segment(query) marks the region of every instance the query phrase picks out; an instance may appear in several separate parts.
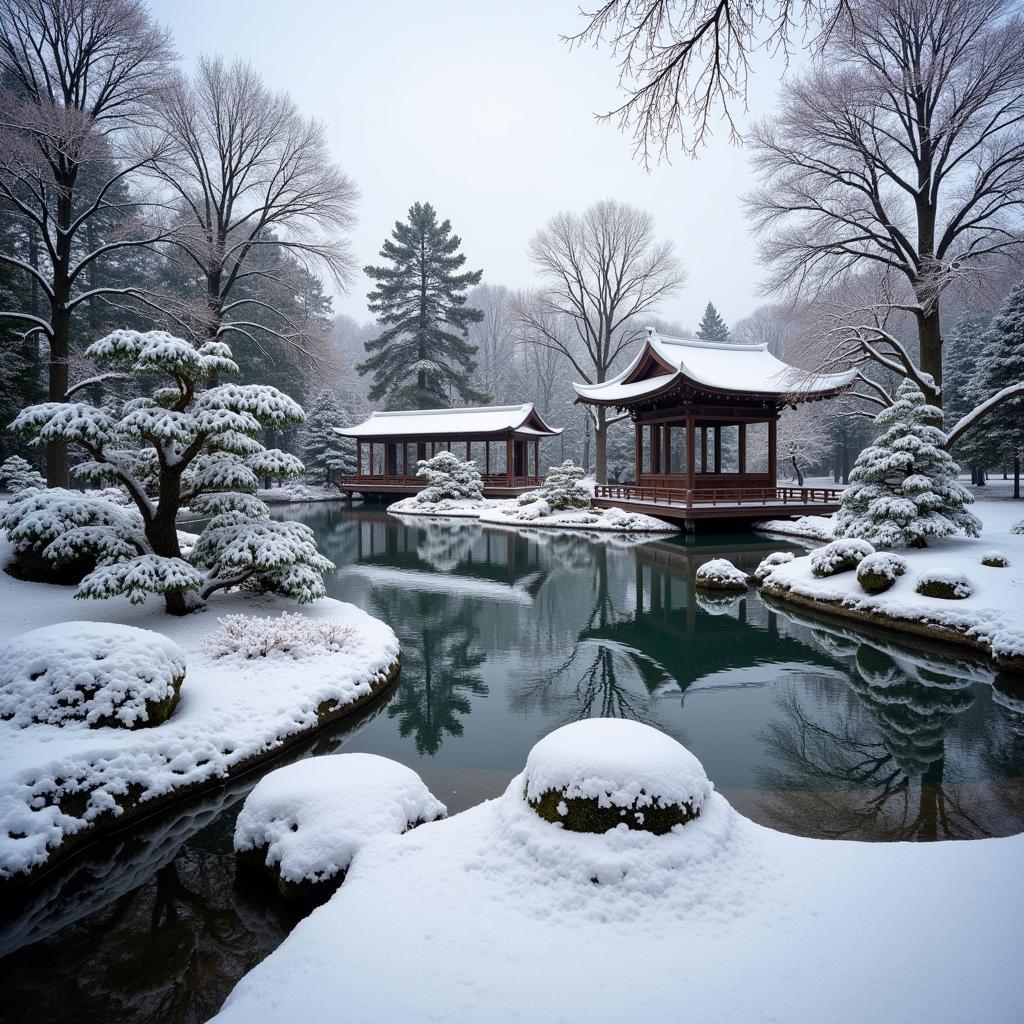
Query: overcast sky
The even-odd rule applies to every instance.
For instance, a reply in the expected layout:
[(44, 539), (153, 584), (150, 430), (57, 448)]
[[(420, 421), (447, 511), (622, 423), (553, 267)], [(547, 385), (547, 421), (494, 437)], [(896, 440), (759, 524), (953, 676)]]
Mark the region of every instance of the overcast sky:
[[(752, 183), (744, 152), (729, 143), (724, 125), (697, 162), (682, 156), (648, 174), (632, 160), (631, 139), (592, 116), (616, 103), (615, 68), (606, 51), (570, 50), (558, 36), (578, 29), (577, 0), (393, 0), (387, 3), (357, 3), (352, 0), (151, 0), (155, 16), (170, 28), (186, 62), (207, 51), (251, 59), (270, 85), (287, 90), (306, 113), (325, 122), (333, 155), (360, 187), (359, 222), (353, 240), (359, 266), (375, 261), (384, 239), (414, 201), (431, 202), (462, 238), (469, 269), (483, 268), (485, 281), (519, 287), (532, 283), (526, 247), (529, 236), (555, 213), (611, 196), (652, 212), (661, 237), (672, 238), (689, 272), (688, 284), (662, 313), (692, 328), (710, 299), (730, 325), (759, 304), (759, 273), (738, 198)], [(779, 66), (765, 61), (751, 89), (753, 114), (770, 111), (779, 85)], [(365, 320), (368, 282), (361, 270), (350, 292), (335, 299), (335, 309)]]

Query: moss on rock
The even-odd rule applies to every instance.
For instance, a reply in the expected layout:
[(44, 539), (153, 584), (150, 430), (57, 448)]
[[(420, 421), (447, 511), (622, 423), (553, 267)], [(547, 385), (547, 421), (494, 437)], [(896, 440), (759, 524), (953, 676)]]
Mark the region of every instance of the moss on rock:
[(635, 803), (629, 808), (613, 805), (602, 806), (595, 798), (566, 797), (562, 791), (548, 790), (529, 804), (541, 818), (552, 823), (559, 823), (568, 831), (602, 834), (624, 823), (628, 828), (663, 835), (677, 825), (685, 824), (699, 816), (701, 810), (690, 804), (664, 804), (659, 801), (643, 806)]

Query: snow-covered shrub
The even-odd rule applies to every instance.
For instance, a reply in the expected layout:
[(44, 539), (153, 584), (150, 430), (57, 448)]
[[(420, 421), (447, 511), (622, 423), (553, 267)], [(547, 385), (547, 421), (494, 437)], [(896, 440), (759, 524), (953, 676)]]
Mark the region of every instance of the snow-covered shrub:
[(747, 574), (737, 568), (729, 560), (722, 558), (710, 560), (699, 567), (695, 575), (695, 585), (711, 589), (740, 591), (748, 589), (749, 581)]
[(1023, 520), (1011, 526), (1010, 533), (1014, 535), (1024, 535), (1024, 520)]
[(895, 403), (877, 415), (875, 422), (884, 432), (859, 454), (836, 516), (835, 536), (864, 539), (882, 547), (925, 547), (928, 538), (960, 534), (978, 537), (982, 523), (964, 507), (975, 499), (957, 480), (958, 466), (945, 449), (946, 435), (941, 429), (942, 411), (929, 405), (917, 385), (906, 379), (898, 388)]
[(16, 455), (11, 455), (0, 466), (0, 484), (4, 484), (13, 494), (29, 488), (43, 488), (47, 485), (45, 478), (25, 459)]
[(566, 459), (561, 465), (551, 467), (540, 489), (539, 498), (545, 502), (551, 511), (559, 511), (589, 507), (591, 503), (591, 493), (581, 482), (585, 476), (585, 470)]
[(936, 569), (923, 572), (918, 576), (915, 587), (917, 593), (927, 597), (955, 600), (965, 599), (971, 596), (973, 592), (973, 587), (969, 580), (963, 573), (953, 570)]
[(516, 503), (520, 506), (524, 506), (532, 504), (538, 501), (541, 496), (540, 490), (532, 490), (519, 494), (516, 498)]
[(864, 557), (857, 566), (856, 574), (859, 585), (869, 594), (877, 594), (886, 591), (895, 583), (896, 579), (906, 573), (907, 565), (906, 560), (890, 553), (878, 552)]
[(773, 552), (764, 558), (759, 564), (755, 570), (754, 574), (754, 580), (756, 584), (761, 585), (777, 566), (793, 562), (795, 555), (791, 552)]
[[(138, 374), (140, 385), (157, 373), (167, 382), (147, 396), (95, 406), (84, 402), (47, 402), (24, 409), (11, 424), (11, 429), (31, 436), (35, 445), (64, 440), (88, 459), (73, 468), (78, 478), (114, 484), (131, 499), (139, 518), (130, 528), (118, 523), (84, 524), (68, 531), (61, 540), (60, 557), (93, 556), (98, 567), (83, 580), (76, 597), (107, 597), (122, 593), (137, 602), (150, 593), (163, 594), (168, 612), (180, 615), (194, 609), (219, 589), (236, 587), (258, 578), (261, 586), (306, 602), (325, 595), (321, 574), (334, 566), (317, 552), (310, 529), (297, 523), (269, 522), (266, 506), (254, 496), (260, 477), (293, 477), (303, 472), (302, 462), (284, 451), (265, 448), (257, 438), (266, 429), (276, 430), (303, 420), (302, 408), (274, 387), (254, 384), (206, 386), (208, 379), (239, 371), (226, 344), (213, 340), (196, 347), (163, 331), (118, 330), (87, 347), (85, 355), (100, 365), (125, 368)], [(175, 527), (178, 511), (185, 505), (211, 520), (185, 562)]]
[[(76, 491), (58, 488), (29, 488), (14, 495), (5, 507), (0, 510), (0, 524), (14, 548), (14, 559), (8, 570), (17, 578), (34, 581), (67, 584), (79, 583), (103, 559), (136, 553), (136, 544), (144, 541), (142, 517), (138, 512), (112, 500), (105, 493)], [(77, 542), (86, 536), (95, 542), (87, 548)]]
[(598, 718), (580, 721), (555, 730), (532, 747), (525, 769), (525, 799), (541, 818), (570, 831), (602, 834), (621, 825), (661, 835), (698, 817), (712, 789), (701, 764), (683, 745), (656, 729), (631, 720)]
[(874, 547), (865, 540), (847, 539), (834, 541), (810, 553), (811, 570), (815, 577), (824, 578), (855, 569), (864, 558), (874, 553)]
[(1009, 561), (1006, 555), (1001, 551), (993, 549), (985, 552), (982, 556), (981, 561), (982, 565), (990, 567), (1009, 567)]
[(202, 644), (204, 651), (214, 659), (231, 656), (242, 659), (266, 658), (274, 651), (296, 658), (309, 654), (343, 651), (353, 646), (359, 637), (358, 633), (349, 626), (329, 621), (314, 621), (299, 613), (282, 612), (278, 617), (266, 617), (236, 614), (219, 618), (217, 628), (203, 637)]
[(25, 726), (35, 723), (59, 725), (81, 721), (91, 727), (109, 726), (133, 729), (160, 724), (168, 719), (179, 699), (179, 691), (186, 672), (185, 655), (176, 643), (153, 631), (112, 623), (66, 622), (29, 631), (14, 638), (0, 652), (0, 718)]
[(417, 501), (421, 503), (435, 503), (445, 500), (483, 500), (483, 481), (474, 461), (463, 461), (449, 451), (441, 451), (428, 460), (420, 460), (417, 464), (417, 476), (426, 479), (427, 485), (417, 494)]
[(415, 772), (393, 760), (367, 753), (347, 753), (306, 758), (265, 775), (247, 797), (237, 820), (234, 835), (234, 847), (240, 864), (268, 873), (284, 897), (321, 901), (341, 884), (353, 858), (365, 843), (379, 835), (398, 835), (418, 825), (446, 816), (446, 807), (433, 796)]

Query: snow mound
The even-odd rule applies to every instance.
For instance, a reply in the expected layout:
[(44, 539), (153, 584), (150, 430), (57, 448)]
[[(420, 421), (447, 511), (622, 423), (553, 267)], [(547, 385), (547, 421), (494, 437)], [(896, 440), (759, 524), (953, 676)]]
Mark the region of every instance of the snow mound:
[(390, 514), (468, 518), (476, 518), (482, 510), (489, 508), (493, 503), (487, 498), (443, 498), (436, 501), (424, 500), (422, 491), (417, 494), (394, 502), (388, 506), (387, 510)]
[(722, 558), (717, 558), (702, 564), (698, 569), (695, 576), (695, 582), (697, 586), (713, 589), (730, 590), (746, 590), (749, 584), (747, 574), (737, 568), (729, 560)]
[(961, 600), (970, 597), (973, 592), (973, 587), (966, 575), (958, 571), (945, 569), (932, 569), (921, 573), (917, 578), (915, 589), (918, 594), (929, 597), (952, 600)]
[(553, 510), (546, 499), (539, 498), (526, 505), (520, 505), (517, 499), (495, 503), (480, 512), (479, 517), (482, 523), (515, 526), (523, 525), (621, 533), (674, 533), (678, 528), (652, 516), (615, 507), (604, 509), (595, 507), (568, 509), (561, 511)]
[(995, 567), (1004, 568), (1009, 566), (1010, 562), (1006, 555), (1001, 550), (993, 549), (985, 552), (981, 558), (981, 564), (990, 567)]
[(824, 578), (856, 568), (863, 559), (875, 552), (873, 545), (864, 540), (849, 538), (834, 541), (812, 552), (810, 556), (810, 564), (813, 575), (818, 578)]
[(0, 718), (19, 726), (83, 722), (94, 728), (108, 726), (132, 729), (159, 724), (167, 719), (176, 704), (186, 669), (185, 655), (176, 643), (153, 631), (125, 625), (97, 622), (67, 622), (35, 629), (14, 638), (0, 652)]
[(813, 515), (800, 517), (795, 520), (768, 520), (753, 522), (753, 528), (759, 531), (788, 536), (807, 537), (815, 540), (828, 541), (832, 540), (835, 535), (834, 531), (835, 521), (833, 516), (818, 516)]
[(795, 555), (791, 552), (773, 552), (764, 558), (757, 567), (754, 573), (754, 579), (757, 584), (763, 583), (766, 579), (777, 566), (789, 563), (794, 560)]
[(699, 816), (712, 787), (699, 760), (676, 740), (647, 725), (628, 720), (598, 718), (580, 721), (555, 730), (535, 745), (528, 756), (524, 775), (526, 800), (542, 818), (574, 832), (603, 832), (620, 827), (662, 834)]
[(417, 825), (446, 816), (447, 808), (435, 799), (415, 772), (393, 760), (367, 753), (349, 753), (308, 758), (268, 773), (247, 797), (235, 825), (234, 840), (235, 853), (250, 854), (284, 883), (339, 883), (354, 857), (367, 841), (382, 834), (400, 834)]
[(866, 592), (873, 594), (882, 593), (892, 586), (897, 578), (905, 574), (907, 567), (906, 559), (889, 553), (877, 552), (866, 556), (858, 563), (856, 571), (857, 581)]

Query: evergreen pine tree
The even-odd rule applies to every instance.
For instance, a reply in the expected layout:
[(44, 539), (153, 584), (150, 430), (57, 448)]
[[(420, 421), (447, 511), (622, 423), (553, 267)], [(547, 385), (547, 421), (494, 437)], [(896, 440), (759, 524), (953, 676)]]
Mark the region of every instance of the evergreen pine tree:
[(350, 419), (336, 394), (331, 391), (324, 391), (315, 398), (308, 412), (300, 438), (300, 450), (307, 474), (320, 484), (329, 485), (336, 483), (341, 475), (354, 473), (356, 469), (351, 440), (335, 434), (334, 427), (350, 425)]
[(945, 450), (946, 436), (940, 428), (942, 411), (928, 403), (915, 383), (906, 379), (898, 387), (895, 404), (879, 413), (874, 423), (884, 432), (859, 455), (836, 517), (835, 536), (864, 539), (880, 547), (924, 547), (928, 538), (962, 533), (977, 537), (982, 523), (963, 506), (973, 502), (973, 496), (956, 481), (958, 466)]
[[(962, 315), (944, 342), (943, 409), (946, 427), (950, 428), (989, 394), (982, 374), (983, 356), (992, 319), (990, 314), (969, 312)], [(972, 478), (976, 478), (998, 455), (987, 430), (977, 430), (966, 433), (956, 445), (956, 458), (972, 467)]]
[[(985, 338), (985, 345), (979, 356), (978, 388), (973, 395), (974, 404), (978, 404), (1008, 385), (1024, 379), (1024, 281), (1013, 288), (1001, 310), (993, 319)], [(979, 427), (967, 434), (967, 443), (982, 443), (991, 448), (994, 457), (1013, 463), (1015, 475), (1014, 497), (1020, 497), (1020, 465), (1024, 447), (1024, 402), (1018, 397), (1007, 402), (988, 415)]]
[(380, 254), (391, 266), (366, 266), (363, 271), (378, 284), (368, 295), (369, 306), (386, 330), (365, 346), (370, 356), (356, 368), (362, 374), (373, 373), (370, 401), (384, 401), (389, 409), (451, 407), (453, 392), (464, 402), (487, 400), (470, 383), (476, 349), (466, 339), (469, 324), (482, 320), (483, 312), (466, 305), (466, 289), (479, 283), (483, 271), (459, 271), (467, 258), (458, 251), (462, 240), (452, 233), (448, 219), (439, 224), (432, 205), (416, 203), (410, 208), (408, 223), (396, 222), (391, 238), (385, 241)]
[(728, 326), (710, 301), (707, 306), (696, 334), (698, 339), (712, 341), (727, 341), (730, 337)]

